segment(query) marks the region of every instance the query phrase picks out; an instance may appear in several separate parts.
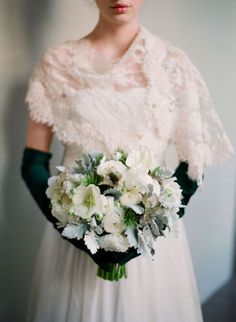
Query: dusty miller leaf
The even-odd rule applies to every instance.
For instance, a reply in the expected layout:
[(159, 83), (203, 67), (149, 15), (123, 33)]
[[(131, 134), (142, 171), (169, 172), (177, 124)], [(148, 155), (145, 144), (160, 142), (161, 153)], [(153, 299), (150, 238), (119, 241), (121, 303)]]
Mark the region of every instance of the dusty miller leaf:
[(96, 253), (99, 247), (100, 247), (98, 242), (98, 238), (94, 231), (90, 231), (86, 232), (84, 239), (86, 245), (91, 252), (92, 254)]
[(129, 208), (133, 209), (135, 213), (140, 214), (142, 214), (144, 212), (144, 208), (138, 205), (130, 205)]
[(64, 229), (62, 233), (62, 235), (70, 239), (76, 238), (76, 239), (80, 240), (83, 236), (84, 233), (86, 229), (86, 225), (83, 223), (81, 224), (76, 225), (74, 224), (68, 224)]
[(136, 247), (138, 242), (136, 237), (135, 234), (134, 230), (130, 227), (127, 227), (125, 233), (127, 237), (129, 243), (131, 247)]
[(152, 257), (151, 251), (148, 246), (147, 241), (146, 241), (142, 231), (138, 229), (137, 231), (138, 233), (138, 252), (142, 255), (146, 257)]

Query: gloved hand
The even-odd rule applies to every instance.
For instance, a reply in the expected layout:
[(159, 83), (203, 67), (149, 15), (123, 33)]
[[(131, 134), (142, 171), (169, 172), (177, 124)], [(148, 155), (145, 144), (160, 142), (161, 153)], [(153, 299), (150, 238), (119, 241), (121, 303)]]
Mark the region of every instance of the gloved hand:
[[(187, 174), (188, 168), (188, 163), (184, 161), (181, 161), (177, 167), (173, 175), (176, 176), (177, 180), (176, 180), (180, 186), (182, 190), (182, 194), (183, 196), (182, 200), (182, 204), (186, 206), (188, 203), (191, 197), (196, 191), (198, 187), (196, 180), (191, 180)], [(137, 249), (133, 247), (132, 247), (127, 250), (127, 251), (123, 253), (119, 252), (107, 252), (103, 250), (100, 250), (100, 252), (106, 261), (112, 263), (126, 264), (128, 261), (136, 257), (142, 255), (139, 253), (137, 253)], [(183, 216), (185, 212), (185, 208), (181, 208), (178, 212), (179, 217)]]
[[(48, 179), (50, 176), (49, 161), (52, 156), (52, 154), (48, 152), (41, 151), (36, 149), (26, 147), (23, 152), (23, 157), (21, 167), (21, 175), (34, 199), (45, 216), (53, 225), (56, 230), (62, 234), (63, 228), (59, 228), (55, 225), (58, 221), (51, 213), (50, 203), (50, 199), (47, 197), (45, 192), (48, 186)], [(61, 237), (88, 254), (98, 266), (107, 271), (111, 271), (111, 265), (104, 258), (104, 252), (99, 250), (96, 254), (92, 254), (85, 244), (83, 240), (71, 239), (61, 235)]]
[[(180, 186), (182, 190), (182, 194), (183, 196), (182, 200), (182, 204), (186, 206), (189, 202), (189, 201), (192, 196), (196, 191), (198, 187), (197, 181), (195, 180), (190, 179), (188, 175), (187, 176), (188, 167), (188, 163), (184, 161), (181, 161), (175, 170), (173, 176), (176, 176), (177, 180), (176, 180)], [(132, 247), (125, 253), (119, 253), (114, 252), (113, 256), (115, 261), (121, 264), (125, 264), (126, 263), (133, 258), (134, 258), (140, 255), (134, 247)], [(185, 212), (185, 208), (180, 208), (178, 212), (179, 217), (182, 218)], [(112, 261), (112, 258), (109, 260)], [(204, 179), (204, 174), (203, 177)]]
[[(190, 178), (189, 177), (187, 173), (188, 169), (188, 163), (184, 161), (181, 161), (175, 170), (173, 176), (176, 176), (177, 180), (176, 180), (180, 186), (183, 191), (182, 192), (183, 198), (181, 201), (182, 204), (186, 206), (189, 202), (189, 201), (192, 196), (196, 191), (198, 187), (197, 181)], [(177, 214), (178, 214), (181, 219), (185, 213), (185, 208), (180, 208)], [(203, 177), (204, 179), (204, 174)]]
[(142, 254), (138, 253), (136, 248), (132, 247), (131, 247), (125, 252), (119, 252), (111, 251), (113, 252), (107, 251), (102, 250), (104, 249), (99, 250), (101, 254), (106, 260), (109, 263), (118, 263), (122, 265), (126, 264), (126, 263), (132, 259), (141, 255)]

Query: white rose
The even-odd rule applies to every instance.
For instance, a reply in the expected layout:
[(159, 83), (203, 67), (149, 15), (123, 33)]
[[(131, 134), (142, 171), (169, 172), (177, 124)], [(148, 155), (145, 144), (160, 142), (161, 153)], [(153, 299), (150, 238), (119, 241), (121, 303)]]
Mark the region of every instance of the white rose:
[(103, 206), (102, 200), (99, 188), (93, 184), (90, 184), (90, 185), (86, 187), (82, 186), (77, 187), (75, 192), (72, 198), (72, 203), (73, 201), (75, 215), (79, 216), (84, 219), (87, 219), (91, 217), (94, 213), (98, 213), (102, 212)]
[(104, 229), (107, 233), (117, 234), (122, 233), (122, 232), (124, 229), (125, 228), (123, 224), (123, 209), (119, 207), (114, 207), (114, 209), (109, 213), (104, 216), (102, 222)]
[(108, 234), (99, 238), (99, 243), (100, 247), (107, 251), (112, 251), (125, 252), (129, 247), (130, 246), (128, 241), (127, 237), (126, 237), (122, 235), (112, 234)]

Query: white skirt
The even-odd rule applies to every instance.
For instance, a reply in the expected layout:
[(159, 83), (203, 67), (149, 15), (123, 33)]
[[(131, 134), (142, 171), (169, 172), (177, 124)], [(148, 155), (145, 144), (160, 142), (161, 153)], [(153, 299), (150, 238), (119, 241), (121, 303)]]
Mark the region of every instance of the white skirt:
[(156, 240), (156, 252), (154, 260), (149, 259), (139, 256), (126, 264), (128, 272), (128, 278), (113, 282), (104, 280), (97, 276), (97, 266), (87, 254), (76, 248), (67, 241), (63, 239), (53, 227), (51, 223), (47, 222), (37, 260), (28, 307), (28, 317), (27, 322), (203, 322), (202, 313), (189, 248), (182, 220), (179, 226), (179, 237), (162, 237)]

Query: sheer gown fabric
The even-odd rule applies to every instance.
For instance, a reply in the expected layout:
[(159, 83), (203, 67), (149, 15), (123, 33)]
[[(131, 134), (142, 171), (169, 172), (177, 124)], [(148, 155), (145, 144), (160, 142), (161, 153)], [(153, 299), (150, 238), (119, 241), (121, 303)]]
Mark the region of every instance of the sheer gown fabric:
[[(212, 105), (209, 93), (202, 77), (185, 52), (169, 42), (153, 34), (141, 24), (138, 32), (123, 55), (112, 61), (94, 49), (88, 39), (84, 38), (68, 41), (50, 48), (41, 56), (30, 79), (26, 100), (28, 104), (30, 116), (36, 121), (51, 125), (54, 132), (65, 148), (62, 164), (71, 165), (83, 152), (102, 151), (108, 155), (119, 146), (128, 151), (141, 145), (147, 145), (154, 150), (157, 164), (165, 164), (164, 152), (171, 142), (175, 145), (179, 160), (187, 160), (189, 164), (188, 174), (201, 185), (204, 167), (211, 164), (221, 164), (233, 154), (233, 148)], [(193, 268), (183, 223), (179, 225), (179, 239), (167, 238), (158, 240), (156, 244), (156, 256), (153, 261), (140, 256), (127, 263), (128, 279), (112, 283), (96, 277), (97, 268), (89, 256), (63, 240), (50, 224), (47, 222), (37, 260), (29, 304), (28, 321), (72, 322), (135, 322), (198, 322), (202, 321), (201, 311)]]

